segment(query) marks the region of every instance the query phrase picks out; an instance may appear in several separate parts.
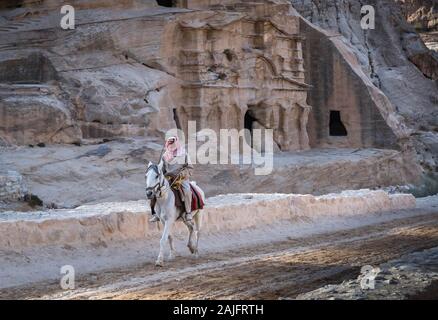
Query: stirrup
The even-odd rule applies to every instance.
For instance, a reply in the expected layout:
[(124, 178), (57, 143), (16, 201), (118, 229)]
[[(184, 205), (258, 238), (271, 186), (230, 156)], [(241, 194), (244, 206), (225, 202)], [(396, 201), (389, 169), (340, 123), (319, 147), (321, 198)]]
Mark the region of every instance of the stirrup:
[(159, 220), (159, 218), (155, 215), (153, 215), (149, 220), (149, 222), (158, 222)]
[(191, 221), (193, 218), (191, 211), (190, 213), (186, 213), (185, 216), (185, 218), (187, 221)]

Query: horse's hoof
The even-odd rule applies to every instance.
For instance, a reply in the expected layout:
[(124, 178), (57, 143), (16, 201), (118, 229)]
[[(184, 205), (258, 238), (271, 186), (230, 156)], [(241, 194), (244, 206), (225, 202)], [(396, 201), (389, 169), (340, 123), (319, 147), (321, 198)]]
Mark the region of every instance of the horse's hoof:
[(172, 254), (168, 256), (168, 260), (170, 260), (170, 261), (175, 259), (175, 255)]
[(193, 254), (195, 251), (195, 249), (189, 245), (188, 246), (188, 247), (191, 253)]
[(155, 266), (159, 267), (163, 267), (164, 265), (163, 261), (158, 260), (155, 262)]

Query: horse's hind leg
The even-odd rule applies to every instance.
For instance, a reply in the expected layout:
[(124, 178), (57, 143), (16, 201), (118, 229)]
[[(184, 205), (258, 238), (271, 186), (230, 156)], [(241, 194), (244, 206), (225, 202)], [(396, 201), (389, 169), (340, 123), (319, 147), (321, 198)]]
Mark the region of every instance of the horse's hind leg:
[(195, 227), (196, 241), (196, 245), (195, 252), (196, 256), (198, 255), (198, 251), (200, 234), (202, 223), (202, 218), (199, 210), (198, 210), (195, 215)]
[(189, 231), (189, 239), (187, 245), (189, 249), (192, 254), (195, 253), (196, 249), (195, 245), (194, 244), (194, 238), (193, 240), (194, 234), (194, 226), (192, 221), (187, 221), (185, 220), (184, 222), (187, 227)]

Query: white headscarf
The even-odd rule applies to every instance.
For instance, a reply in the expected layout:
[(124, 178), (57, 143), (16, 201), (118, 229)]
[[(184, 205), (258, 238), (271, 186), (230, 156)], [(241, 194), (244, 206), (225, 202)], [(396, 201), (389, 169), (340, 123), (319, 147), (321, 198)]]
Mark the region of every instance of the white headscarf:
[[(170, 162), (172, 160), (176, 157), (180, 156), (185, 155), (185, 148), (180, 142), (178, 137), (176, 136), (172, 136), (168, 138), (167, 139), (165, 143), (165, 151), (163, 155), (163, 157), (166, 162)], [(175, 141), (172, 143), (170, 142)]]

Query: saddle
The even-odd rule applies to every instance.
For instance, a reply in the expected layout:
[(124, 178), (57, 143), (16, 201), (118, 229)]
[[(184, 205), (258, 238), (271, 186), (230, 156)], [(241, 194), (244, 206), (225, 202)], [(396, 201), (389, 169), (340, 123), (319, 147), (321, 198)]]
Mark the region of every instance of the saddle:
[[(190, 182), (191, 193), (192, 197), (191, 206), (191, 210), (194, 211), (198, 210), (203, 209), (204, 205), (204, 202), (200, 193), (197, 186), (192, 183), (194, 182)], [(171, 189), (174, 194), (175, 198), (175, 206), (182, 209), (185, 211), (184, 203), (182, 197), (181, 199), (181, 195), (183, 192), (181, 188), (181, 184), (171, 182), (171, 186), (172, 185)]]

